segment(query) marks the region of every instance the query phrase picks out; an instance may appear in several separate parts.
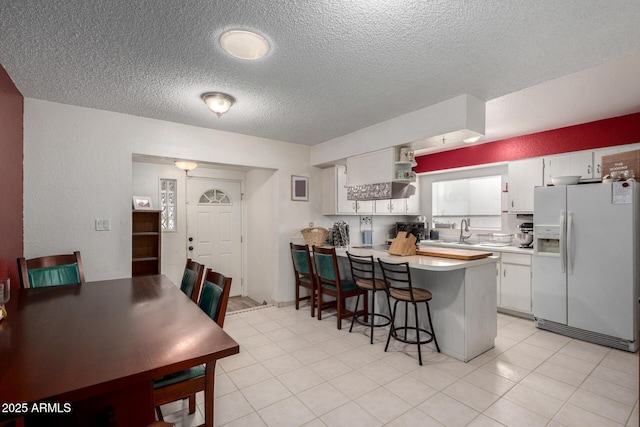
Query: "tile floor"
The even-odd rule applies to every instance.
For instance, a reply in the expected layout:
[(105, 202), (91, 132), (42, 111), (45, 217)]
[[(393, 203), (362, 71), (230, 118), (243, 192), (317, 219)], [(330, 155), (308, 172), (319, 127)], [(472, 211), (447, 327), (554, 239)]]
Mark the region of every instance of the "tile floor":
[[(379, 328), (374, 335), (374, 345), (369, 344), (368, 330), (360, 325), (349, 334), (347, 321), (341, 330), (337, 330), (335, 316), (328, 316), (321, 321), (310, 317), (306, 306), (298, 311), (291, 306), (282, 308), (266, 307), (227, 315), (224, 328), (241, 346), (241, 353), (219, 361), (216, 370), (215, 397), (215, 426), (229, 426), (449, 426), (638, 426), (638, 355), (580, 341), (536, 329), (531, 321), (499, 314), (496, 347), (466, 364), (423, 347), (423, 367), (418, 366), (416, 347), (392, 341), (389, 352), (384, 352), (386, 330)], [(188, 415), (185, 400), (162, 406), (166, 421), (174, 422), (179, 427), (195, 426), (203, 422), (203, 396), (200, 392), (196, 414)]]

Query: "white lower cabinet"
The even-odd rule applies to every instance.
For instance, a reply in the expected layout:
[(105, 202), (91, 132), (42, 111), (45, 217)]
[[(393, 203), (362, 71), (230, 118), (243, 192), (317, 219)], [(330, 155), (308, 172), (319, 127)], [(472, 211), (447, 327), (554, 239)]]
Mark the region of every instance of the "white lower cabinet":
[(513, 311), (529, 315), (532, 313), (532, 281), (531, 274), (532, 270), (531, 265), (532, 259), (531, 255), (525, 254), (502, 253), (500, 266), (499, 283), (498, 287), (499, 291), (498, 307), (509, 311)]

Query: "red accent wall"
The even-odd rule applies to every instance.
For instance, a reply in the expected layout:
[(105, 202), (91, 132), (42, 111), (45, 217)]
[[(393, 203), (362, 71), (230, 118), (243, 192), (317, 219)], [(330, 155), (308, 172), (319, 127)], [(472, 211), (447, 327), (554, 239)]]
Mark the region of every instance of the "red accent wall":
[(0, 277), (10, 277), (12, 288), (19, 288), (19, 282), (16, 258), (23, 256), (23, 122), (24, 98), (2, 66), (0, 64), (0, 158), (2, 162), (0, 166)]
[(414, 169), (417, 173), (428, 172), (514, 160), (606, 147), (636, 143), (640, 142), (640, 112), (629, 115), (601, 120), (573, 126), (481, 144), (416, 157), (417, 165)]

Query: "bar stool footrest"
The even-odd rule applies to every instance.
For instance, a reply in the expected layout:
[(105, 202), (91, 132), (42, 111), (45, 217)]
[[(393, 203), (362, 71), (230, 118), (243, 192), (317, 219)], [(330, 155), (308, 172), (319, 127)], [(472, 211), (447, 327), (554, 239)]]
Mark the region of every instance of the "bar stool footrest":
[[(368, 327), (372, 326), (371, 322), (374, 322), (373, 327), (382, 327), (387, 326), (391, 324), (391, 317), (383, 314), (377, 313), (369, 313), (365, 314), (359, 314), (354, 317), (356, 322), (361, 325)], [(375, 321), (376, 317), (381, 318), (386, 320), (382, 323), (376, 324)], [(360, 319), (366, 316), (372, 318), (370, 321), (366, 322)]]
[[(426, 344), (432, 342), (434, 339), (434, 333), (425, 329), (413, 327), (402, 327), (394, 327), (391, 333), (391, 337), (398, 341), (408, 344)], [(404, 331), (402, 330), (412, 331), (416, 331), (417, 328), (421, 334), (427, 334), (427, 339), (419, 342), (415, 339), (406, 339), (398, 335), (398, 331)]]

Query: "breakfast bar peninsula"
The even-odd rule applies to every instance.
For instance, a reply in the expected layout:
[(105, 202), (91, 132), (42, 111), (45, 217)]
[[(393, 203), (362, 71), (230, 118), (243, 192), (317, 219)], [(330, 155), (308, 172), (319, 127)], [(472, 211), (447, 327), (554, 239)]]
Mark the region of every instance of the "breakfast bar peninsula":
[[(441, 352), (462, 361), (467, 362), (493, 347), (497, 332), (497, 300), (496, 277), (496, 259), (486, 253), (484, 258), (467, 260), (422, 255), (394, 256), (385, 251), (365, 248), (341, 248), (336, 250), (339, 259), (341, 273), (346, 277), (351, 277), (346, 252), (358, 255), (372, 255), (377, 264), (378, 257), (384, 261), (395, 263), (408, 262), (411, 272), (413, 286), (428, 289), (433, 295), (430, 305), (433, 323), (438, 342)], [(383, 301), (376, 301), (376, 312), (388, 311)], [(404, 310), (396, 316), (397, 325), (404, 320)], [(428, 327), (422, 320), (427, 316), (420, 313), (421, 327)], [(410, 310), (408, 322), (413, 325), (414, 317)], [(376, 276), (380, 275), (379, 266), (376, 265)], [(399, 304), (398, 311), (403, 306)], [(435, 349), (432, 343), (428, 345)]]

